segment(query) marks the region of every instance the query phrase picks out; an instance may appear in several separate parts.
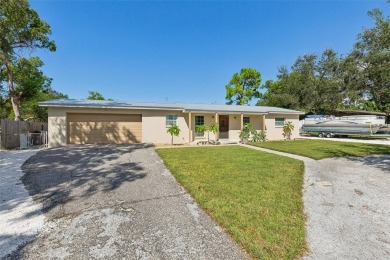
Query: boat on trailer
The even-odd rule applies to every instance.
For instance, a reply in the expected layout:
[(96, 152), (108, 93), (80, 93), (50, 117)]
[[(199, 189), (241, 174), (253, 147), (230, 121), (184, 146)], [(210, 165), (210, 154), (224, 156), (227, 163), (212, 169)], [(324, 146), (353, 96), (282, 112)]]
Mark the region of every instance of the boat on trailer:
[(379, 129), (379, 128), (385, 124), (385, 119), (381, 117), (368, 115), (359, 115), (355, 116), (331, 117), (321, 116), (323, 117), (312, 117), (306, 118), (302, 128), (304, 133), (314, 133), (319, 135), (319, 137), (327, 137), (329, 138), (337, 135), (341, 136), (358, 135), (371, 135), (376, 133)]
[(318, 122), (314, 124), (303, 124), (303, 131), (307, 133), (318, 133), (319, 137), (331, 137), (337, 135), (370, 135), (374, 134), (381, 128), (377, 125), (374, 126), (370, 124), (363, 124), (350, 121), (342, 120), (334, 121), (333, 119), (328, 121), (324, 121)]

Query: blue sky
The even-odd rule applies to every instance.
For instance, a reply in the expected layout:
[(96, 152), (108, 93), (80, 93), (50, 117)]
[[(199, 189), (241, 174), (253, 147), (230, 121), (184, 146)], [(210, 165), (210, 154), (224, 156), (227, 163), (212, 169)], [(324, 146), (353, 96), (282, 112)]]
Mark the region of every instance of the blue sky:
[(268, 79), (276, 79), (277, 67), (282, 65), (291, 66), (298, 56), (310, 53), (320, 54), (325, 48), (332, 48), (342, 55), (350, 51), (358, 33), (365, 27), (370, 27), (374, 24), (367, 15), (368, 10), (378, 7), (387, 13), (390, 5), (383, 1), (226, 1), (149, 1), (145, 2), (131, 1), (85, 1), (31, 0), (31, 6), (52, 26), (52, 37), (57, 45), (57, 52), (40, 51), (36, 52), (45, 62), (44, 72), (53, 79), (52, 85), (55, 90), (68, 94), (70, 98), (87, 98), (89, 90), (99, 91), (107, 98), (119, 100), (170, 102), (225, 103), (225, 86), (236, 72), (245, 67), (256, 68), (262, 75), (262, 82)]

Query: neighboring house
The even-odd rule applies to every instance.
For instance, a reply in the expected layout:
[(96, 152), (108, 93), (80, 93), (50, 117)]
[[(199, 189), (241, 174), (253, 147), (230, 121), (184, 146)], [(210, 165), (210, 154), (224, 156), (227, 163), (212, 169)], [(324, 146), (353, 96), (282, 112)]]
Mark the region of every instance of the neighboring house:
[(87, 100), (70, 100), (53, 100), (39, 103), (41, 107), (48, 107), (48, 125), (49, 147), (63, 146), (69, 144), (122, 143), (143, 143), (166, 144), (171, 143), (171, 137), (167, 132), (167, 128), (173, 124), (177, 124), (181, 130), (180, 135), (173, 140), (177, 144), (193, 143), (207, 138), (207, 133), (201, 134), (195, 132), (195, 126), (204, 124), (209, 125), (215, 122), (219, 124), (219, 132), (215, 135), (210, 132), (210, 139), (215, 140), (239, 141), (239, 134), (245, 123), (251, 123), (256, 129), (266, 132), (268, 140), (278, 140), (283, 139), (282, 130), (285, 121), (292, 121), (295, 127), (292, 138), (299, 137), (299, 115), (304, 113), (300, 111), (291, 110), (274, 107), (203, 104), (175, 103), (127, 102)]

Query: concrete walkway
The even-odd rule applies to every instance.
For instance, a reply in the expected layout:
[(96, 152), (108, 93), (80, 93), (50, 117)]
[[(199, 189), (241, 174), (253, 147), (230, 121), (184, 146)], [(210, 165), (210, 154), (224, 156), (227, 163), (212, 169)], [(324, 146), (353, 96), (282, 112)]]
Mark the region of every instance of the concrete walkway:
[(371, 139), (373, 140), (367, 139), (362, 139), (344, 138), (338, 138), (340, 137), (334, 138), (323, 138), (307, 136), (303, 136), (302, 138), (304, 139), (321, 140), (330, 141), (347, 142), (356, 143), (375, 144), (386, 145), (390, 145), (390, 139)]
[(201, 209), (197, 205), (184, 189), (179, 185), (164, 165), (152, 146), (144, 145), (117, 146), (113, 145), (85, 145), (59, 148), (40, 151), (23, 165), (24, 176), (23, 183), (29, 190), (35, 201), (42, 203), (44, 215), (48, 219), (47, 228), (33, 240), (10, 255), (9, 259), (160, 259), (243, 259), (248, 258), (223, 230)]
[(304, 210), (307, 217), (306, 225), (308, 246), (310, 250), (304, 259), (390, 259), (390, 155), (384, 155), (360, 157), (353, 157), (331, 158), (316, 161), (312, 159), (304, 157), (247, 145), (242, 146), (249, 148), (285, 156), (304, 161), (305, 165), (305, 177), (303, 191)]

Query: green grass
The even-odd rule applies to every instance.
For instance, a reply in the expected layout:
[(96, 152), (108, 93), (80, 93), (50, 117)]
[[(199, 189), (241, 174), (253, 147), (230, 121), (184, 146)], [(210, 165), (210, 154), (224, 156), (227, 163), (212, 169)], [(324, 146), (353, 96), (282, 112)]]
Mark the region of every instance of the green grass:
[(204, 147), (165, 149), (156, 150), (166, 165), (185, 189), (189, 191), (198, 204), (203, 208), (254, 258), (265, 259), (294, 259), (302, 256), (306, 249), (302, 194), (303, 177), (304, 167), (303, 162), (289, 158), (238, 146), (230, 146), (226, 147)]
[(379, 154), (390, 154), (390, 146), (386, 145), (367, 144), (359, 143), (344, 142), (323, 140), (296, 140), (292, 141), (271, 141), (259, 143), (248, 143), (251, 145), (265, 148), (312, 158), (317, 160), (327, 158), (333, 157), (350, 156), (359, 156)]

